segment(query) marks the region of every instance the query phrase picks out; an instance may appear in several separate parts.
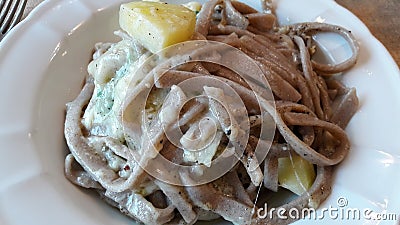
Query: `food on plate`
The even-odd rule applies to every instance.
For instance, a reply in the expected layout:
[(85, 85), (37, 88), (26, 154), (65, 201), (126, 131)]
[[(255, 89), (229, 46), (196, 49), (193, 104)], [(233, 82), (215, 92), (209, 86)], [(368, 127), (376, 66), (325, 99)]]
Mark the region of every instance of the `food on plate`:
[(134, 2), (122, 4), (120, 9), (119, 20), (120, 27), (137, 40), (146, 48), (152, 52), (155, 53), (173, 44), (188, 40), (193, 34), (196, 21), (196, 12), (182, 5), (168, 4), (161, 2), (139, 2)]
[[(350, 142), (344, 129), (358, 109), (357, 92), (340, 82), (341, 73), (351, 68), (357, 61), (359, 47), (351, 32), (340, 26), (313, 22), (279, 26), (269, 1), (261, 1), (263, 11), (259, 11), (242, 2), (227, 0), (209, 0), (199, 8), (199, 3), (177, 5), (158, 2), (137, 2), (122, 4), (120, 10), (120, 29), (114, 33), (122, 39), (115, 43), (98, 43), (88, 68), (86, 82), (77, 98), (67, 104), (64, 134), (70, 151), (65, 160), (65, 175), (73, 183), (82, 187), (96, 190), (104, 200), (127, 215), (144, 224), (192, 224), (202, 220), (224, 219), (235, 224), (287, 224), (299, 219), (288, 215), (289, 209), (317, 208), (331, 193), (333, 168), (343, 160), (350, 149)], [(324, 64), (313, 58), (318, 49), (311, 36), (320, 32), (333, 32), (343, 37), (348, 43), (353, 55), (338, 64)], [(285, 215), (278, 215), (276, 210), (264, 218), (257, 216), (257, 210), (270, 203), (284, 210)], [(286, 198), (288, 191), (293, 194)], [(278, 202), (268, 202), (277, 198)]]
[(298, 195), (303, 194), (304, 190), (308, 190), (312, 185), (315, 179), (315, 173), (313, 165), (306, 160), (300, 157), (299, 155), (294, 154), (288, 157), (278, 158), (278, 181), (281, 186), (289, 190)]

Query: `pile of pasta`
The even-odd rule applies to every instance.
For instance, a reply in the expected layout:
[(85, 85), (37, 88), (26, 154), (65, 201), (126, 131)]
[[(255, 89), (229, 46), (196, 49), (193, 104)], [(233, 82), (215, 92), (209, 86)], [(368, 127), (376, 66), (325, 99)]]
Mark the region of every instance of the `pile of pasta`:
[[(212, 220), (220, 217), (235, 224), (289, 224), (296, 218), (281, 219), (276, 213), (266, 218), (258, 218), (256, 212), (260, 206), (259, 196), (279, 194), (278, 169), (278, 160), (296, 155), (312, 164), (316, 174), (313, 184), (299, 196), (279, 206), (288, 212), (292, 209), (315, 208), (329, 196), (332, 186), (332, 172), (334, 167), (344, 159), (350, 148), (350, 141), (344, 129), (358, 109), (358, 99), (354, 88), (348, 88), (339, 81), (341, 74), (356, 64), (359, 48), (357, 42), (349, 30), (339, 26), (313, 22), (279, 26), (269, 1), (262, 1), (263, 11), (259, 11), (239, 1), (223, 0), (210, 0), (204, 4), (197, 16), (196, 28), (192, 39), (223, 43), (239, 50), (250, 58), (259, 68), (269, 87), (255, 83), (250, 84), (233, 70), (209, 61), (193, 61), (165, 70), (167, 65), (180, 57), (194, 58), (212, 53), (224, 58), (213, 45), (204, 45), (184, 55), (173, 55), (162, 65), (156, 65), (134, 82), (121, 98), (117, 92), (112, 100), (114, 105), (120, 100), (120, 110), (114, 113), (117, 130), (109, 134), (105, 124), (87, 123), (87, 111), (95, 106), (97, 62), (103, 63), (108, 71), (120, 71), (127, 58), (134, 54), (138, 63), (144, 61), (143, 56), (149, 57), (150, 53), (126, 33), (119, 31), (121, 42), (97, 45), (92, 64), (96, 66), (89, 75), (83, 88), (78, 97), (67, 105), (65, 125), (65, 136), (70, 152), (65, 159), (65, 175), (71, 182), (85, 188), (95, 189), (105, 201), (118, 208), (127, 215), (144, 224), (193, 224), (199, 220)], [(185, 161), (185, 150), (169, 141), (165, 133), (165, 127), (178, 127), (186, 132), (197, 127), (205, 114), (218, 124), (217, 129), (220, 133), (217, 145), (241, 148), (242, 155), (237, 155), (237, 163), (227, 172), (216, 180), (192, 186), (195, 173), (169, 171), (181, 185), (166, 182), (155, 177), (148, 172), (148, 168), (156, 167), (154, 159), (162, 156), (177, 165), (192, 166), (201, 163)], [(224, 107), (222, 103), (228, 99), (218, 87), (204, 87), (205, 100), (192, 101), (185, 105), (186, 97), (177, 84), (196, 77), (216, 80), (228, 85), (240, 96), (245, 108), (238, 113), (233, 109)], [(318, 50), (312, 38), (315, 33), (332, 32), (344, 37), (352, 51), (351, 57), (338, 64), (326, 64), (313, 60), (312, 55)], [(151, 117), (143, 117), (144, 110), (134, 110), (142, 104), (143, 93), (153, 96), (162, 93), (162, 107), (156, 108)], [(249, 140), (244, 146), (235, 144), (235, 140), (240, 136), (240, 129), (233, 125), (241, 122), (229, 117), (230, 113), (238, 114), (250, 122), (250, 130), (245, 132)], [(264, 140), (259, 133), (263, 112), (268, 114), (276, 126), (271, 140)], [(160, 116), (167, 105), (171, 114), (179, 119), (179, 125)], [(267, 152), (264, 158), (257, 157), (255, 150), (258, 146)], [(234, 58), (227, 59), (246, 69), (246, 65)], [(271, 91), (272, 99), (264, 98), (266, 90)], [(216, 152), (214, 158), (224, 153)], [(117, 52), (120, 62), (116, 61)]]

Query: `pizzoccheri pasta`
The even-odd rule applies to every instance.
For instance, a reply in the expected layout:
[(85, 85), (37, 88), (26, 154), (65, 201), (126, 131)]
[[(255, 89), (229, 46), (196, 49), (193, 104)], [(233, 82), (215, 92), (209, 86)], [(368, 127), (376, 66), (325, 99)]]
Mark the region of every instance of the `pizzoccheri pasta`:
[[(280, 208), (289, 209), (315, 208), (328, 197), (331, 191), (333, 168), (344, 159), (350, 148), (350, 142), (344, 129), (358, 108), (358, 99), (354, 88), (348, 88), (338, 80), (341, 73), (351, 68), (357, 61), (359, 47), (351, 32), (340, 26), (313, 22), (279, 26), (269, 1), (261, 1), (264, 11), (260, 12), (241, 2), (228, 0), (210, 0), (203, 5), (197, 15), (195, 27), (191, 40), (180, 43), (157, 54), (153, 54), (138, 41), (122, 30), (115, 32), (122, 40), (116, 43), (100, 43), (95, 46), (95, 52), (88, 68), (89, 73), (85, 84), (77, 98), (68, 104), (65, 125), (65, 136), (70, 152), (65, 159), (65, 175), (73, 183), (82, 187), (96, 190), (104, 200), (127, 215), (144, 224), (192, 224), (200, 220), (213, 220), (221, 217), (235, 224), (287, 224), (293, 222), (291, 218), (281, 219), (276, 215), (261, 219), (256, 217), (255, 211), (264, 204), (261, 199), (279, 195), (285, 187), (296, 194), (291, 200), (283, 199)], [(312, 57), (316, 49), (311, 35), (322, 32), (337, 33), (347, 41), (352, 51), (351, 57), (338, 64), (325, 64), (315, 61)]]

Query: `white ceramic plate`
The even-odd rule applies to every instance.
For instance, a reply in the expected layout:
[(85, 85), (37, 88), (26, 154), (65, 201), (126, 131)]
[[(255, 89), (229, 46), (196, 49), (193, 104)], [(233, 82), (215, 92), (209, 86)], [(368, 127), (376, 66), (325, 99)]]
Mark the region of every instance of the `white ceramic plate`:
[[(95, 42), (117, 40), (111, 32), (117, 28), (117, 11), (120, 1), (100, 0), (50, 0), (39, 6), (0, 43), (0, 220), (0, 224), (8, 225), (27, 224), (75, 224), (93, 225), (108, 224), (132, 224), (132, 221), (107, 205), (89, 192), (74, 186), (65, 179), (63, 173), (64, 157), (67, 151), (63, 136), (63, 128), (65, 103), (71, 101), (79, 92)], [(396, 65), (386, 50), (357, 18), (331, 0), (305, 0), (299, 1), (277, 0), (278, 12), (281, 23), (290, 23), (302, 21), (322, 21), (341, 25), (351, 30), (360, 42), (361, 48), (361, 56), (357, 65), (342, 78), (347, 85), (356, 87), (361, 104), (361, 108), (352, 120), (347, 129), (352, 145), (350, 154), (337, 170), (332, 194), (320, 208), (337, 208), (341, 210), (356, 208), (360, 210), (371, 209), (370, 216), (391, 214), (400, 212), (400, 199), (397, 191), (400, 184), (400, 142), (398, 141), (400, 132), (400, 74)], [(323, 220), (301, 220), (295, 224), (399, 224), (392, 218), (380, 221), (372, 218), (352, 219), (332, 219), (326, 214)], [(337, 56), (346, 51), (342, 42), (330, 42), (328, 37), (325, 46)], [(254, 5), (259, 1), (246, 1)], [(346, 207), (340, 207), (344, 200)]]

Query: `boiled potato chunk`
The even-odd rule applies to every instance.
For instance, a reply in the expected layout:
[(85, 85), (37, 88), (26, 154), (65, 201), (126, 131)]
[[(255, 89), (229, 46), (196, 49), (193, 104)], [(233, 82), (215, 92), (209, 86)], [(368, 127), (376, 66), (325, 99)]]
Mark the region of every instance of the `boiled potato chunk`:
[(194, 32), (196, 20), (196, 14), (191, 10), (181, 5), (169, 4), (161, 2), (137, 1), (139, 2), (132, 2), (121, 5), (119, 15), (119, 23), (121, 28), (134, 38), (138, 40), (143, 46), (152, 52), (155, 53), (171, 45), (188, 40)]
[(313, 165), (304, 159), (299, 156), (293, 153), (292, 158), (286, 157), (288, 158), (278, 158), (278, 180), (281, 186), (289, 190), (298, 195), (300, 195), (307, 191), (312, 185), (315, 179), (316, 174)]

